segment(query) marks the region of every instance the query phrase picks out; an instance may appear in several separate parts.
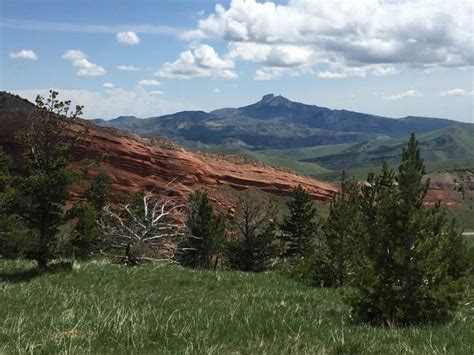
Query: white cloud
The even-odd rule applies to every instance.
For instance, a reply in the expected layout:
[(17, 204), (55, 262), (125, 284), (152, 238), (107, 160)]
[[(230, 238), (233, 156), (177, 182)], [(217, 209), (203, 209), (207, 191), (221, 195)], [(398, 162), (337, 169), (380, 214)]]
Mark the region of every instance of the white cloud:
[(107, 82), (103, 84), (103, 87), (107, 89), (111, 89), (115, 88), (114, 84)]
[(256, 70), (254, 77), (255, 80), (271, 80), (280, 78), (284, 76), (297, 76), (303, 73), (311, 73), (312, 71), (309, 66), (303, 66), (294, 68), (288, 67), (273, 67), (262, 67)]
[(396, 68), (390, 65), (384, 65), (378, 64), (374, 65), (352, 66), (348, 66), (341, 63), (334, 63), (330, 65), (329, 64), (330, 70), (322, 71), (318, 71), (318, 77), (323, 78), (334, 79), (352, 77), (365, 77), (370, 74), (377, 76), (386, 76), (398, 74), (399, 72)]
[(156, 90), (154, 91), (150, 91), (149, 94), (154, 95), (162, 95), (166, 93), (164, 91)]
[(20, 59), (37, 60), (38, 58), (35, 52), (31, 50), (28, 50), (24, 49), (17, 52), (11, 52), (9, 53), (9, 57), (13, 59)]
[(101, 76), (105, 74), (106, 70), (101, 66), (91, 62), (87, 58), (87, 57), (82, 51), (78, 50), (67, 50), (62, 56), (63, 59), (71, 62), (77, 69), (76, 75), (81, 76)]
[(141, 69), (132, 65), (120, 65), (116, 67), (118, 68), (117, 69), (121, 71), (140, 71)]
[[(278, 5), (273, 2), (258, 2), (254, 0), (232, 0), (228, 8), (216, 4), (215, 12), (200, 21), (196, 29), (185, 32), (181, 37), (188, 40), (201, 40), (207, 38), (220, 38), (228, 42), (230, 59), (257, 62), (266, 67), (265, 72), (283, 72), (272, 68), (309, 66), (313, 68), (321, 66), (328, 68), (319, 71), (319, 77), (331, 78), (372, 75), (393, 75), (398, 73), (398, 66), (404, 65), (422, 69), (430, 67), (464, 67), (474, 65), (474, 54), (472, 50), (472, 21), (474, 9), (470, 0), (413, 0), (409, 1), (349, 0), (289, 0), (286, 5)], [(256, 74), (256, 78), (262, 78), (261, 74)]]
[(310, 61), (314, 53), (313, 49), (308, 46), (282, 45), (272, 45), (255, 43), (235, 42), (229, 44), (229, 57), (238, 60), (251, 61), (261, 63), (266, 66), (275, 67), (292, 67), (304, 65)]
[(224, 59), (220, 57), (211, 46), (205, 45), (199, 45), (196, 48), (182, 52), (177, 60), (173, 62), (167, 62), (154, 74), (161, 77), (170, 78), (188, 79), (195, 77), (210, 77), (216, 79), (233, 79), (237, 78), (237, 75), (233, 69), (234, 67), (234, 61), (228, 58)]
[[(140, 87), (136, 87), (132, 90), (126, 90), (115, 87), (113, 88), (102, 91), (104, 92), (83, 90), (69, 90), (58, 88), (53, 88), (60, 93), (60, 98), (64, 100), (70, 99), (73, 105), (79, 104), (84, 106), (84, 118), (113, 118), (122, 115), (133, 115), (139, 117), (145, 117), (156, 116), (184, 110), (203, 109), (192, 105), (188, 102), (185, 103), (176, 101), (166, 100), (157, 92), (149, 93), (144, 89)], [(49, 89), (32, 89), (30, 90), (8, 90), (23, 97), (33, 102), (37, 94), (47, 96)]]
[(140, 80), (137, 84), (137, 85), (142, 86), (159, 86), (160, 84), (160, 82), (156, 80)]
[(416, 90), (408, 90), (408, 91), (401, 93), (393, 95), (388, 96), (384, 96), (383, 99), (388, 100), (401, 100), (407, 98), (413, 98), (422, 97), (425, 95), (421, 92)]
[(453, 89), (451, 89), (440, 93), (439, 96), (448, 97), (459, 96), (465, 96), (474, 95), (474, 91), (467, 91), (463, 89), (457, 88)]
[(116, 34), (116, 39), (119, 43), (127, 45), (136, 45), (140, 43), (140, 39), (135, 32), (131, 31), (126, 31), (128, 32), (120, 32)]
[(219, 88), (215, 88), (214, 91), (214, 93), (221, 93), (221, 90)]

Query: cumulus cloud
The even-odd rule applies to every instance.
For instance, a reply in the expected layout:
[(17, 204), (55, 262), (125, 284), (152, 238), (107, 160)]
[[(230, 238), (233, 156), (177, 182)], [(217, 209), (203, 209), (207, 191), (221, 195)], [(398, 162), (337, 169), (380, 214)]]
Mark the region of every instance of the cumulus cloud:
[(374, 65), (352, 66), (347, 66), (341, 63), (340, 63), (330, 65), (331, 70), (321, 71), (318, 72), (318, 77), (323, 78), (335, 79), (339, 78), (356, 77), (365, 77), (370, 74), (377, 76), (388, 76), (398, 74), (399, 72), (396, 68), (391, 65), (386, 65), (378, 64)]
[(122, 44), (129, 45), (136, 45), (140, 43), (140, 39), (136, 33), (132, 31), (129, 31), (125, 32), (120, 32), (116, 34), (116, 38), (117, 42)]
[(177, 60), (173, 62), (167, 62), (154, 74), (161, 77), (170, 78), (188, 79), (195, 77), (210, 77), (216, 79), (233, 79), (237, 78), (237, 75), (233, 69), (234, 67), (234, 62), (231, 58), (222, 59), (210, 45), (200, 45), (195, 48), (182, 52)]
[(113, 89), (115, 87), (114, 84), (108, 82), (106, 83), (105, 84), (104, 82), (103, 87), (109, 89)]
[(132, 65), (120, 65), (116, 67), (118, 68), (117, 69), (121, 71), (140, 71), (141, 69)]
[(137, 84), (137, 85), (142, 86), (156, 86), (160, 85), (160, 82), (156, 80), (140, 80)]
[(67, 50), (62, 56), (63, 59), (71, 62), (73, 66), (77, 69), (76, 75), (81, 76), (101, 76), (105, 74), (106, 70), (101, 66), (91, 62), (87, 58), (87, 57), (82, 51), (78, 50)]
[[(53, 88), (60, 93), (60, 99), (70, 99), (74, 105), (79, 104), (84, 106), (84, 113), (83, 117), (88, 119), (95, 118), (113, 118), (122, 115), (133, 115), (139, 117), (148, 117), (161, 115), (184, 110), (189, 110), (202, 109), (202, 107), (197, 107), (192, 105), (188, 102), (184, 103), (182, 102), (163, 99), (162, 94), (157, 92), (152, 93), (148, 93), (144, 88), (136, 87), (131, 90), (125, 90), (121, 88), (116, 87), (112, 88), (107, 88), (103, 91), (72, 90)], [(49, 89), (32, 89), (30, 90), (10, 90), (15, 93), (33, 102), (37, 94), (47, 96)]]
[(214, 93), (221, 93), (221, 90), (219, 88), (215, 88), (214, 91)]
[(422, 97), (425, 95), (421, 92), (416, 90), (408, 90), (408, 91), (401, 93), (393, 95), (382, 97), (386, 100), (401, 100), (407, 98), (413, 98)]
[(453, 89), (452, 89), (445, 91), (443, 91), (438, 95), (443, 97), (464, 96), (474, 95), (474, 91), (468, 91), (463, 89), (457, 88)]
[(24, 49), (17, 52), (11, 52), (9, 53), (9, 57), (13, 59), (20, 59), (37, 60), (38, 58), (35, 52), (31, 50), (28, 50)]
[(161, 95), (165, 94), (165, 92), (160, 90), (156, 90), (154, 91), (150, 91), (149, 94), (154, 95)]
[(232, 0), (228, 8), (216, 4), (215, 12), (200, 21), (196, 29), (184, 33), (181, 37), (187, 40), (201, 40), (209, 38), (220, 38), (228, 42), (229, 57), (238, 60), (262, 63), (264, 72), (279, 72), (273, 68), (287, 67), (296, 68), (303, 65), (328, 68), (318, 71), (320, 77), (331, 78), (372, 75), (393, 75), (398, 73), (396, 66), (407, 65), (411, 67), (424, 68), (441, 66), (450, 67), (465, 67), (474, 65), (474, 54), (472, 50), (472, 21), (474, 10), (470, 0), (415, 0), (411, 1), (349, 0), (290, 0), (286, 5), (278, 5), (273, 2), (258, 2), (254, 0)]

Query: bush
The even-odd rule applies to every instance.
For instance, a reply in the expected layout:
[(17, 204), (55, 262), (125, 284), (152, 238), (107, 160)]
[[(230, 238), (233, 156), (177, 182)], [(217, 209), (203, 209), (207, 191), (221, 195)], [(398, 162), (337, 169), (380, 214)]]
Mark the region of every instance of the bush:
[(72, 230), (70, 241), (72, 252), (74, 257), (85, 258), (89, 256), (98, 248), (100, 239), (96, 219), (97, 221), (97, 213), (94, 207), (85, 201), (74, 206), (70, 213), (71, 217), (76, 221)]

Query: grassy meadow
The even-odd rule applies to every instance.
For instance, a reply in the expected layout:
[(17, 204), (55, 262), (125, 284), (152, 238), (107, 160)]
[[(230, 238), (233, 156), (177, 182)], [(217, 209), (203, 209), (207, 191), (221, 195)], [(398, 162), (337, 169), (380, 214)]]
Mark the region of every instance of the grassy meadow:
[(149, 265), (137, 268), (120, 267), (104, 262), (77, 263), (73, 270), (39, 275), (34, 271), (34, 264), (26, 261), (0, 261), (0, 353), (36, 353), (41, 354), (64, 353), (144, 353), (181, 353), (240, 354), (312, 353), (331, 354), (474, 354), (474, 300), (472, 296), (465, 303), (452, 322), (443, 325), (389, 329), (354, 324), (348, 316), (348, 310), (341, 300), (342, 290), (313, 288), (270, 272), (260, 274), (220, 271), (216, 272), (194, 271), (175, 266), (163, 265)]

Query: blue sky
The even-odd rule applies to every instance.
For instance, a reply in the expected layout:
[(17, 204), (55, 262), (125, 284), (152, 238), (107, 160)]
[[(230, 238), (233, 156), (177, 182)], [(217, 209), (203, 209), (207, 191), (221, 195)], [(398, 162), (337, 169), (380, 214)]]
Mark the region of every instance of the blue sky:
[(41, 0), (1, 0), (1, 29), (0, 88), (33, 99), (37, 93), (44, 94), (50, 87), (59, 90), (63, 97), (86, 106), (85, 113), (88, 118), (111, 118), (120, 115), (154, 116), (187, 109), (209, 110), (230, 106), (240, 106), (257, 101), (266, 93), (281, 94), (293, 100), (333, 108), (346, 109), (395, 117), (418, 115), (450, 118), (474, 123), (473, 68), (473, 3), (467, 0), (413, 0), (409, 1), (347, 0), (298, 0), (266, 2), (253, 0), (216, 1), (200, 0)]

